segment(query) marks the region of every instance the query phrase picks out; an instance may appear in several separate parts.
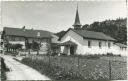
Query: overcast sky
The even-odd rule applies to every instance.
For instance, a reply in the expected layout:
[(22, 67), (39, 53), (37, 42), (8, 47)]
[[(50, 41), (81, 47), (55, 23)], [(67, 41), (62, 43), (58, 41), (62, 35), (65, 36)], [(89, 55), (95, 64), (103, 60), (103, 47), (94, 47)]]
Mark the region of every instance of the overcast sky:
[(2, 29), (2, 27), (6, 26), (10, 27), (14, 27), (23, 28), (21, 27), (25, 26), (30, 29), (32, 28), (36, 29), (47, 30), (53, 32), (58, 32), (62, 30), (66, 30), (73, 25), (75, 18), (76, 10), (76, 6), (78, 2), (79, 12), (79, 14), (80, 20), (83, 25), (86, 24), (90, 24), (95, 21), (103, 21), (107, 19), (115, 19), (121, 17), (121, 18), (125, 18), (126, 16), (126, 5), (125, 0), (115, 1), (110, 0), (108, 1), (89, 1), (69, 2), (64, 1), (62, 2), (54, 2), (34, 1), (13, 1), (9, 2), (5, 1), (1, 3), (2, 9), (2, 26), (0, 29), (1, 31)]

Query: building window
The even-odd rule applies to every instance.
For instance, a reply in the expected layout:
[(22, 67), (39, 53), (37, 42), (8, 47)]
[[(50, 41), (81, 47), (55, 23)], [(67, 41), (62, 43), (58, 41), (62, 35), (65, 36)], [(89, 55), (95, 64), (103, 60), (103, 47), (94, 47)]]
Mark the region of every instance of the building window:
[(121, 46), (120, 49), (121, 50), (122, 50)]
[(23, 38), (19, 37), (19, 41), (22, 41), (22, 39)]
[(37, 36), (40, 36), (40, 32), (39, 33), (38, 31)]
[(13, 36), (11, 36), (9, 37), (10, 41), (15, 41), (15, 37)]
[(123, 50), (123, 47), (120, 47), (120, 50)]
[(102, 44), (103, 43), (99, 42), (99, 48), (101, 48)]
[(109, 41), (108, 46), (109, 49), (111, 47), (111, 43)]
[(91, 45), (91, 41), (88, 41), (88, 46), (90, 49)]
[(124, 50), (124, 47), (122, 47), (122, 50)]

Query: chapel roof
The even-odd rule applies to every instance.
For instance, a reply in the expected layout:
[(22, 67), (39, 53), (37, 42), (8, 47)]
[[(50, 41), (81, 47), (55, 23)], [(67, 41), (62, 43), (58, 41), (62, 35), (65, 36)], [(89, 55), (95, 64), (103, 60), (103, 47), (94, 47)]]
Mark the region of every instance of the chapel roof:
[(65, 32), (65, 34), (63, 34), (63, 36), (61, 36), (59, 40), (65, 35), (69, 30), (73, 31), (84, 38), (84, 39), (88, 39), (99, 40), (103, 40), (107, 41), (107, 40), (111, 41), (115, 41), (115, 39), (101, 32), (97, 32), (85, 30), (79, 29), (81, 30), (77, 30), (70, 28)]

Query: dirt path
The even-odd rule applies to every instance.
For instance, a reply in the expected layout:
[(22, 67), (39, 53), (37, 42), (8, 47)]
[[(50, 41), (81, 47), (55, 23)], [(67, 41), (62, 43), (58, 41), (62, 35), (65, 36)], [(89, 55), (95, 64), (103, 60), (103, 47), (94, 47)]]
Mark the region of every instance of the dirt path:
[(12, 56), (2, 56), (5, 60), (5, 62), (7, 66), (10, 70), (10, 72), (7, 72), (7, 80), (51, 80), (49, 78), (44, 75), (41, 74), (37, 71), (19, 62), (15, 60), (14, 60)]
[(127, 57), (127, 81), (128, 79), (128, 55)]

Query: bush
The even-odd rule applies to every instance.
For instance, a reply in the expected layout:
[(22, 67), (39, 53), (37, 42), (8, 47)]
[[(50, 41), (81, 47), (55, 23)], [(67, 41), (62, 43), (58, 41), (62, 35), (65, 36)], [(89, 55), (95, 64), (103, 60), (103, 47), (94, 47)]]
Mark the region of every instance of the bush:
[(7, 68), (3, 58), (1, 58), (1, 69), (5, 71), (9, 71), (9, 69)]
[[(22, 60), (23, 63), (28, 65), (32, 67), (40, 72), (45, 74), (52, 78), (50, 79), (59, 80), (106, 80), (111, 79), (109, 78), (110, 70), (110, 63), (111, 65), (111, 72), (113, 77), (112, 78), (116, 78), (118, 79), (123, 77), (121, 76), (125, 76), (122, 78), (125, 79), (126, 65), (125, 67), (126, 63), (125, 61), (124, 63), (124, 59), (120, 58), (117, 57), (117, 59), (112, 57), (107, 57), (106, 59), (106, 56), (101, 57), (101, 59), (99, 59), (100, 57), (101, 56), (97, 54), (95, 55), (89, 55), (85, 56), (79, 55), (73, 56), (75, 55), (65, 56), (42, 56), (42, 58), (39, 57), (41, 56), (33, 56), (28, 58), (24, 58), (24, 60)], [(109, 61), (110, 60), (112, 61)], [(116, 74), (113, 74), (114, 73)]]
[(67, 56), (67, 54), (63, 53), (59, 54), (62, 56)]
[(117, 56), (121, 57), (121, 55), (120, 54), (116, 55), (115, 55), (112, 53), (107, 53), (106, 57), (107, 56)]
[(114, 56), (113, 53), (107, 53), (107, 56)]
[(10, 70), (7, 68), (5, 62), (4, 64), (4, 60), (5, 59), (1, 58), (1, 81), (5, 81), (6, 79), (6, 72)]

